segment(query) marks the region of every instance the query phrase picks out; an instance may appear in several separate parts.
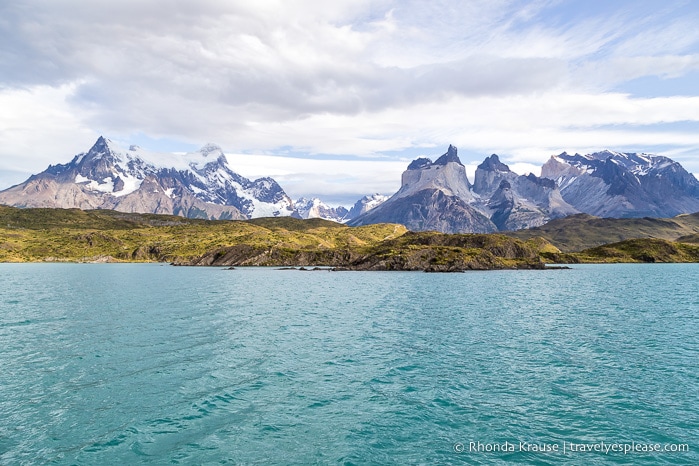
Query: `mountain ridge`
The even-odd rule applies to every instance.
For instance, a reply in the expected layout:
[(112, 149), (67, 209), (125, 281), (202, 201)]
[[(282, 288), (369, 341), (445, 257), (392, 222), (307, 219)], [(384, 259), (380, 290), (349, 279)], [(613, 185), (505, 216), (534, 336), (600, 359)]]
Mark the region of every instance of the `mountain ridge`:
[(563, 200), (554, 181), (532, 175), (516, 175), (494, 153), (478, 166), (473, 185), (468, 179), (465, 168), (458, 157), (457, 148), (451, 144), (445, 153), (434, 162), (427, 158), (421, 157), (410, 163), (401, 178), (401, 188), (390, 198), (377, 208), (350, 221), (349, 225), (390, 222), (401, 223), (416, 231), (434, 230), (446, 233), (458, 233), (462, 232), (481, 233), (527, 228), (544, 224), (551, 219), (579, 212)]
[(641, 153), (625, 153), (606, 150), (586, 155), (561, 153), (553, 156), (542, 166), (542, 176), (553, 179), (560, 187), (562, 197), (579, 211), (598, 216), (623, 218), (628, 217), (670, 217), (684, 213), (699, 212), (699, 181), (679, 164), (668, 157)]
[(150, 212), (216, 219), (240, 219), (259, 216), (291, 215), (293, 211), (292, 202), (277, 183), (272, 178), (262, 178), (252, 181), (232, 171), (220, 147), (209, 143), (197, 152), (168, 157), (131, 146), (127, 152), (108, 139), (100, 137), (88, 152), (78, 154), (67, 164), (50, 165), (45, 171), (32, 176), (25, 182), (0, 192), (0, 202), (21, 207), (103, 208), (131, 212)]

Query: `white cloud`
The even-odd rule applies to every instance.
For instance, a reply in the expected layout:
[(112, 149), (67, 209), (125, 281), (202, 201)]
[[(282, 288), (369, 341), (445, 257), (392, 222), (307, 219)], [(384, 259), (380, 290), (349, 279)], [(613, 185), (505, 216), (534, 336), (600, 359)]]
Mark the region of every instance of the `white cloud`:
[[(589, 13), (559, 1), (490, 0), (458, 1), (339, 0), (331, 2), (274, 0), (171, 2), (165, 0), (102, 2), (28, 0), (0, 5), (0, 171), (35, 172), (87, 149), (99, 134), (126, 141), (135, 134), (199, 144), (213, 140), (232, 152), (275, 154), (283, 148), (310, 155), (308, 159), (257, 159), (249, 165), (256, 174), (275, 176), (285, 189), (340, 196), (344, 193), (382, 191), (397, 185), (406, 161), (399, 153), (423, 148), (427, 155), (439, 155), (450, 142), (472, 157), (464, 162), (473, 167), (491, 152), (499, 153), (505, 162), (526, 172), (557, 152), (653, 147), (679, 154), (689, 170), (699, 171), (697, 131), (668, 129), (667, 123), (699, 121), (699, 95), (653, 98), (613, 91), (629, 80), (650, 76), (665, 78), (684, 76), (699, 69), (699, 11), (690, 4), (672, 1), (663, 5), (611, 1), (604, 11)], [(318, 153), (363, 156), (367, 161), (318, 161)], [(298, 164), (281, 173), (286, 164)]]
[(17, 173), (35, 173), (44, 169), (49, 164), (63, 162), (68, 154), (72, 154), (76, 147), (89, 148), (99, 134), (89, 128), (71, 106), (66, 103), (66, 98), (75, 90), (75, 85), (65, 85), (58, 87), (41, 85), (25, 89), (0, 89), (0, 170), (13, 171)]
[(274, 178), (293, 199), (319, 196), (332, 202), (348, 205), (364, 195), (373, 193), (392, 194), (400, 188), (401, 173), (407, 168), (408, 161), (365, 160), (330, 160), (243, 154), (228, 154), (227, 158), (232, 169), (242, 175), (252, 179), (267, 176)]

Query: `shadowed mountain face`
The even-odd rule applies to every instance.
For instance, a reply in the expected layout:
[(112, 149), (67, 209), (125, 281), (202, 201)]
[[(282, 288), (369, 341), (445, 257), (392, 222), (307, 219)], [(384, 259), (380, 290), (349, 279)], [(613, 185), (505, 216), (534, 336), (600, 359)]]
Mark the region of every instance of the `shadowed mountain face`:
[(500, 161), (498, 156), (493, 154), (477, 167), (473, 190), (479, 197), (480, 201), (478, 205), (490, 218), (501, 231), (528, 228), (542, 225), (552, 219), (563, 217), (580, 212), (564, 201), (558, 188), (553, 180), (533, 175), (518, 175), (510, 170), (508, 166)]
[(411, 230), (420, 231), (432, 230), (449, 233), (460, 232), (472, 232), (485, 233), (497, 231), (495, 224), (481, 211), (474, 205), (475, 199), (464, 167), (458, 157), (456, 148), (450, 145), (447, 151), (434, 162), (424, 157), (412, 162), (402, 176), (402, 184), (400, 190), (379, 206), (351, 221), (349, 225), (363, 225), (375, 223), (401, 223)]
[(267, 216), (288, 216), (294, 212), (292, 201), (271, 177), (251, 181), (230, 170), (227, 159), (219, 147), (211, 144), (204, 146), (200, 151), (184, 155), (150, 153), (132, 145), (127, 152), (101, 136), (88, 152), (76, 155), (70, 163), (49, 166), (47, 170), (31, 177), (25, 182), (0, 193), (0, 203), (21, 207), (47, 207), (93, 209), (97, 208), (131, 212), (172, 214), (196, 218), (225, 219), (240, 219)]
[(570, 155), (566, 153), (551, 157), (542, 167), (542, 175), (554, 180), (560, 188), (563, 199), (580, 211), (593, 215), (605, 217), (671, 217), (679, 214), (699, 211), (699, 182), (678, 163), (666, 157), (653, 155), (604, 151), (587, 155)]
[(516, 174), (494, 154), (485, 159), (477, 168), (473, 185), (469, 183), (454, 147), (450, 146), (447, 152), (434, 162), (427, 158), (418, 158), (411, 163), (403, 174), (401, 189), (379, 208), (352, 221), (356, 225), (388, 221), (402, 223), (412, 229), (451, 232), (509, 231), (538, 227), (552, 220), (580, 213), (609, 217), (671, 217), (679, 214), (699, 212), (699, 182), (678, 163), (666, 157), (605, 151), (588, 155), (569, 155), (565, 153), (552, 157), (542, 168), (542, 176)]
[(398, 192), (376, 209), (349, 222), (354, 225), (385, 222), (401, 223), (414, 230), (434, 230), (444, 232), (491, 232), (501, 230), (510, 230), (542, 225), (551, 219), (579, 212), (564, 201), (553, 181), (532, 175), (521, 176), (514, 173), (493, 154), (477, 168), (474, 186), (467, 179), (465, 169), (458, 157), (456, 147), (450, 146), (446, 153), (433, 162), (427, 158), (419, 158), (412, 162), (402, 176), (402, 186)]
[(446, 233), (467, 232), (487, 233), (497, 231), (495, 225), (481, 212), (458, 196), (451, 195), (440, 189), (424, 189), (405, 196), (392, 198), (376, 208), (348, 223), (355, 226), (379, 223), (399, 223), (414, 231), (437, 231)]

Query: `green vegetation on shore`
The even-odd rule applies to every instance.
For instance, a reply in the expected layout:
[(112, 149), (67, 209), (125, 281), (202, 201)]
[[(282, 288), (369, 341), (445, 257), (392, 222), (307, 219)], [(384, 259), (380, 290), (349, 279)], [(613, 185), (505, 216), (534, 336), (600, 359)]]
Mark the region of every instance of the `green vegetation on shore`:
[(638, 239), (631, 239), (587, 249), (576, 253), (545, 253), (541, 256), (549, 262), (560, 263), (672, 263), (699, 262), (699, 245), (683, 243), (651, 238), (640, 238)]
[[(433, 232), (410, 232), (397, 225), (387, 224), (377, 224), (373, 227), (390, 226), (403, 229), (401, 234), (378, 241), (332, 248), (290, 248), (282, 246), (264, 247), (255, 247), (248, 244), (239, 244), (214, 250), (185, 265), (218, 265), (305, 266), (315, 266), (320, 265), (357, 270), (422, 270), (434, 272), (453, 272), (457, 271), (517, 268), (545, 268), (540, 256), (542, 244), (538, 241), (525, 242), (502, 235), (492, 234), (445, 234)], [(343, 227), (352, 231), (359, 227)]]
[(337, 223), (318, 219), (305, 221), (291, 218), (275, 219), (258, 219), (250, 221), (210, 221), (155, 214), (129, 214), (105, 210), (82, 211), (75, 209), (22, 209), (0, 206), (0, 262), (60, 261), (174, 261), (185, 262), (196, 258), (211, 250), (230, 245), (245, 244), (257, 247), (276, 247), (299, 249), (354, 247), (389, 239), (405, 233), (405, 228), (398, 225), (374, 225), (351, 229)]
[(410, 233), (401, 225), (385, 224), (351, 227), (320, 219), (302, 220), (291, 218), (263, 218), (246, 221), (206, 221), (164, 215), (132, 214), (103, 210), (20, 209), (0, 206), (0, 262), (72, 261), (81, 262), (162, 261), (185, 265), (264, 265), (275, 266), (324, 265), (372, 270), (418, 270), (451, 271), (467, 269), (544, 267), (538, 254), (543, 244), (537, 241), (525, 242), (500, 235), (445, 235), (431, 232)]
[[(58, 261), (87, 262), (170, 262), (181, 265), (216, 265), (313, 266), (320, 265), (361, 270), (407, 270), (452, 271), (479, 269), (543, 268), (545, 263), (654, 262), (699, 262), (699, 215), (680, 216), (673, 219), (600, 219), (579, 215), (555, 221), (537, 229), (501, 234), (444, 234), (433, 232), (409, 232), (402, 225), (385, 224), (351, 227), (322, 219), (262, 218), (246, 221), (210, 221), (165, 215), (124, 213), (105, 210), (22, 209), (0, 206), (0, 262), (35, 262)], [(580, 250), (574, 247), (618, 237), (623, 238)], [(656, 238), (633, 238), (633, 226), (644, 226), (636, 235)], [(662, 235), (679, 241), (662, 239)]]
[[(606, 244), (615, 243), (631, 239), (648, 238), (663, 239), (668, 241), (697, 242), (697, 234), (699, 234), (699, 213), (681, 215), (671, 218), (600, 218), (585, 214), (579, 214), (551, 221), (540, 227), (503, 233), (510, 236), (525, 240), (537, 237), (545, 239), (564, 252), (578, 252)], [(692, 235), (694, 235), (694, 241), (690, 241)]]

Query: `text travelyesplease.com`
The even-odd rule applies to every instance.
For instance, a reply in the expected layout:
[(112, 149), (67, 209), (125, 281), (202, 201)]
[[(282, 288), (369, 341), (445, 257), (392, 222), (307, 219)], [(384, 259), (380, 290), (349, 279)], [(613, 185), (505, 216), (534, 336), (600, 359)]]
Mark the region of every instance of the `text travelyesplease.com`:
[(680, 453), (689, 451), (689, 444), (669, 444), (634, 442), (610, 442), (582, 443), (564, 442), (560, 443), (520, 442), (486, 443), (478, 441), (471, 441), (467, 443), (455, 443), (453, 447), (455, 453), (507, 453), (520, 452), (543, 453), (601, 453), (605, 454), (664, 453)]

